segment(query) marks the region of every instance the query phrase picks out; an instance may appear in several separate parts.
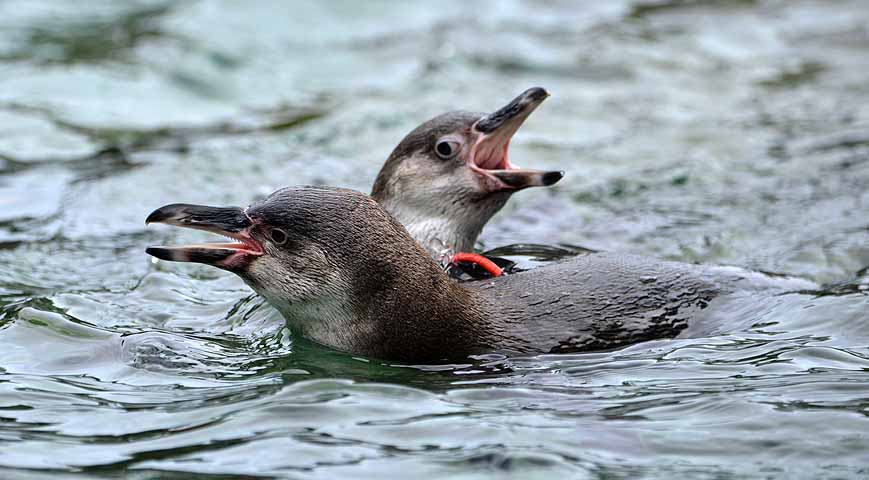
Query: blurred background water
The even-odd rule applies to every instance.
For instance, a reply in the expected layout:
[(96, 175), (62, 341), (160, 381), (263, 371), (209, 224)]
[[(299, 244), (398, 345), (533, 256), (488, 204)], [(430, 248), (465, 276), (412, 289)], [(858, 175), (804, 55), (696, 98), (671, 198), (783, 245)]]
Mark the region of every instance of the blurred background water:
[[(0, 1), (0, 478), (26, 478), (190, 478), (278, 477), (283, 478), (553, 478), (867, 478), (869, 469), (869, 279), (869, 154), (869, 4), (864, 1), (659, 0), (462, 2), (116, 1)], [(393, 146), (419, 122), (450, 109), (491, 111), (534, 84), (553, 93), (512, 142), (511, 160), (523, 166), (567, 170), (558, 186), (519, 193), (483, 233), (481, 249), (516, 243), (565, 244), (796, 274), (828, 285), (816, 296), (779, 295), (762, 306), (732, 307), (733, 324), (752, 325), (705, 338), (649, 342), (609, 353), (525, 358), (482, 357), (461, 365), (413, 367), (355, 358), (294, 338), (278, 315), (231, 275), (202, 266), (156, 263), (142, 252), (146, 245), (206, 238), (194, 232), (143, 226), (151, 209), (169, 202), (245, 205), (281, 186), (308, 183), (338, 185), (366, 191)], [(518, 255), (528, 265), (545, 261)]]

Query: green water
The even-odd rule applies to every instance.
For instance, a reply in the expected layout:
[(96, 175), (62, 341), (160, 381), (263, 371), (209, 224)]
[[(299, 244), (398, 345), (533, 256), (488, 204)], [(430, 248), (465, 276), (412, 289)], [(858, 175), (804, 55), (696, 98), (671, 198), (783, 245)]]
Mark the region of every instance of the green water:
[[(0, 1), (0, 478), (252, 478), (865, 478), (869, 473), (869, 297), (869, 190), (869, 9), (865, 1), (566, 1), (398, 3), (376, 2)], [(143, 226), (148, 212), (165, 203), (245, 204), (284, 185), (311, 183), (367, 189), (392, 147), (419, 122), (450, 109), (491, 111), (534, 84), (553, 93), (516, 136), (510, 152), (513, 164), (568, 172), (556, 187), (519, 192), (483, 233), (481, 249), (516, 243), (563, 244), (796, 274), (828, 285), (820, 296), (783, 295), (759, 304), (735, 305), (716, 336), (648, 342), (617, 351), (582, 355), (471, 359), (464, 365), (412, 367), (354, 358), (293, 337), (277, 314), (230, 274), (195, 265), (158, 263), (143, 253), (146, 245), (211, 238), (200, 232)], [(546, 263), (516, 255), (525, 266)]]

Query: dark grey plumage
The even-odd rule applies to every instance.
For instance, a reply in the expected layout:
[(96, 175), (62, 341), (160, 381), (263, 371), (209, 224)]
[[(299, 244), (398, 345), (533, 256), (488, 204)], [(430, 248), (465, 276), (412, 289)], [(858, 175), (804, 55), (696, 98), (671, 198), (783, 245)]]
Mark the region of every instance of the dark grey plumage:
[[(148, 252), (164, 259), (207, 263), (235, 272), (282, 313), (293, 330), (313, 340), (355, 354), (387, 359), (418, 362), (463, 358), (470, 354), (494, 352), (527, 354), (587, 351), (613, 348), (649, 339), (673, 337), (688, 326), (715, 299), (736, 290), (745, 276), (762, 276), (764, 281), (752, 283), (752, 288), (785, 288), (789, 287), (752, 271), (669, 262), (630, 255), (590, 254), (529, 271), (481, 282), (460, 284), (451, 280), (396, 220), (368, 196), (351, 190), (323, 187), (285, 188), (243, 211), (250, 224), (237, 235), (252, 252), (227, 250), (226, 244), (218, 244), (229, 260), (216, 263), (213, 255), (190, 257), (184, 247), (151, 247)], [(182, 225), (187, 211), (165, 207), (152, 214), (153, 221)], [(222, 218), (231, 218), (237, 227), (237, 216), (222, 213)], [(216, 224), (211, 229), (220, 233), (222, 227)]]
[(665, 262), (633, 255), (594, 253), (573, 258), (530, 271), (504, 276), (487, 281), (468, 283), (464, 285), (485, 298), (489, 316), (497, 321), (496, 332), (500, 332), (498, 343), (511, 352), (530, 353), (561, 353), (609, 349), (649, 339), (674, 337), (687, 327), (690, 319), (708, 306), (709, 302), (727, 289), (704, 278), (702, 267), (674, 262)]

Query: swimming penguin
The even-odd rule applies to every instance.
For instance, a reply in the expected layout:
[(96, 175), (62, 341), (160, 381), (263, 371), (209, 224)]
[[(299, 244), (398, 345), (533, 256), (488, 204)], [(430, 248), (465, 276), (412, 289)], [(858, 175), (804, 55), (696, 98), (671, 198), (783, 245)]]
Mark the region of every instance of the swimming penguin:
[(455, 111), (437, 116), (414, 129), (396, 146), (376, 178), (370, 195), (404, 225), (408, 232), (436, 258), (447, 248), (457, 252), (471, 252), (483, 227), (493, 215), (499, 211), (514, 192), (528, 187), (553, 185), (563, 177), (563, 171), (543, 171), (517, 168), (508, 161), (508, 146), (512, 137), (526, 119), (549, 95), (543, 88), (535, 87), (525, 91), (504, 107), (490, 114)]
[(704, 313), (712, 301), (747, 287), (758, 289), (797, 289), (811, 284), (800, 280), (779, 282), (756, 273), (728, 267), (702, 266), (620, 254), (590, 254), (527, 271), (484, 281), (460, 283), (452, 281), (398, 221), (367, 195), (351, 190), (326, 187), (296, 187), (282, 189), (246, 208), (170, 204), (151, 212), (145, 223), (160, 223), (208, 231), (232, 238), (236, 242), (177, 246), (152, 246), (145, 252), (163, 260), (203, 263), (233, 272), (283, 314), (293, 332), (320, 343), (353, 354), (385, 359), (418, 362), (463, 358), (478, 353), (533, 354), (609, 349), (645, 340), (676, 336)]

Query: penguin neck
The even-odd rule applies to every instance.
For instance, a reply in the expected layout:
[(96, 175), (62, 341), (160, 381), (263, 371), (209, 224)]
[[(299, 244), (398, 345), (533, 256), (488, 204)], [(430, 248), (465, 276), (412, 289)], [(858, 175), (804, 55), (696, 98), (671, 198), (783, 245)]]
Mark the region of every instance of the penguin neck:
[(374, 327), (369, 343), (363, 348), (371, 356), (385, 358), (439, 360), (451, 356), (465, 356), (471, 353), (487, 351), (493, 344), (488, 338), (492, 330), (489, 324), (491, 317), (490, 308), (484, 297), (449, 278), (442, 268), (415, 243), (406, 236), (407, 242), (396, 242), (391, 245), (402, 248), (385, 248), (378, 251), (379, 261), (376, 265), (368, 264), (369, 277), (353, 285), (353, 297), (360, 299), (355, 310), (356, 317)]
[[(430, 258), (426, 257), (427, 269), (402, 269), (401, 273), (373, 293), (368, 302), (356, 309), (357, 318), (374, 327), (370, 342), (364, 347), (367, 355), (381, 358), (434, 361), (465, 357), (470, 354), (486, 352), (493, 348), (490, 306), (483, 296), (464, 287), (447, 276)], [(390, 278), (391, 273), (380, 278)]]
[(473, 252), (474, 245), (484, 226), (492, 216), (500, 210), (507, 201), (509, 194), (495, 196), (488, 196), (478, 201), (452, 202), (441, 204), (433, 203), (422, 205), (414, 205), (393, 196), (385, 196), (375, 199), (395, 218), (402, 224), (418, 244), (424, 247), (431, 257), (438, 259), (447, 249), (456, 252)]

